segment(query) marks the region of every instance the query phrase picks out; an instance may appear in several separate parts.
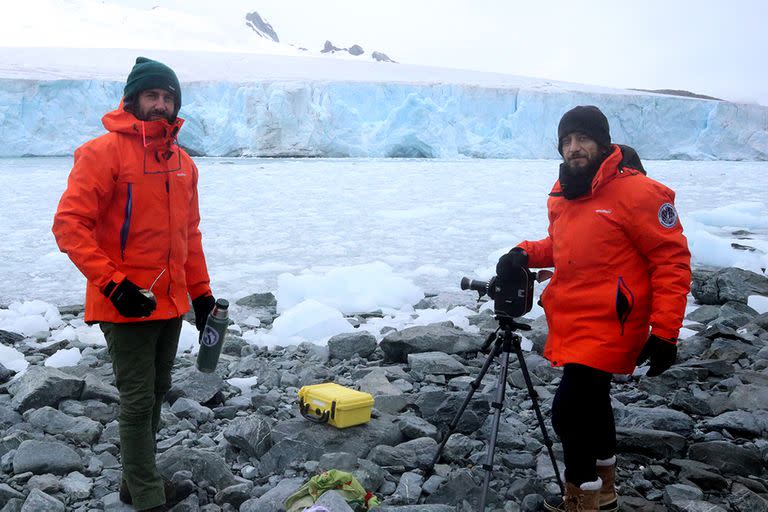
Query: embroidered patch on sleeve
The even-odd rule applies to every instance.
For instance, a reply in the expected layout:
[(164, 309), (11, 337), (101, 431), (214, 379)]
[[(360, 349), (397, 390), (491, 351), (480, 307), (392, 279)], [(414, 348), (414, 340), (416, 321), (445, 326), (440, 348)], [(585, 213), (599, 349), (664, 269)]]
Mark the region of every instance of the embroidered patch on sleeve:
[(675, 207), (670, 203), (664, 203), (660, 208), (658, 212), (658, 219), (661, 225), (666, 228), (671, 228), (675, 226), (677, 222), (678, 216)]

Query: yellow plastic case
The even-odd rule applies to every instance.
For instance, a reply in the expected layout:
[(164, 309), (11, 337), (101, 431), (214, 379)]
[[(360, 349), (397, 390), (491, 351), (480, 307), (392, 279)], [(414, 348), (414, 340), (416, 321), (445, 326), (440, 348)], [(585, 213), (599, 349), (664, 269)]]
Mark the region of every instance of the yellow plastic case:
[(302, 416), (316, 423), (327, 423), (337, 428), (345, 428), (370, 422), (372, 408), (374, 403), (373, 397), (368, 393), (350, 389), (335, 383), (325, 383), (301, 387), (298, 393), (298, 401)]

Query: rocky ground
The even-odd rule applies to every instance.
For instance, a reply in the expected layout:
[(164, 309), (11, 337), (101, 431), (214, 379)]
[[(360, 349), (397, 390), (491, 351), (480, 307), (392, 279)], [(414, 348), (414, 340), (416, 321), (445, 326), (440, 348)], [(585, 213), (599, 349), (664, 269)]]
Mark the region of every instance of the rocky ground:
[[(481, 334), (469, 334), (447, 322), (389, 332), (380, 342), (366, 332), (333, 337), (325, 347), (308, 344), (267, 350), (254, 347), (234, 335), (229, 336), (216, 374), (198, 373), (191, 356), (178, 358), (158, 440), (158, 466), (164, 477), (193, 482), (195, 491), (173, 511), (278, 512), (285, 497), (321, 470), (334, 468), (352, 471), (363, 485), (383, 499), (382, 512), (478, 511), (486, 446), (491, 430), (489, 408), (498, 373), (494, 364), (470, 403), (433, 472), (428, 468), (441, 440), (487, 357), (477, 351), (497, 322), (482, 312), (471, 319)], [(701, 306), (688, 315), (688, 327), (699, 332), (680, 343), (678, 363), (658, 378), (616, 376), (613, 394), (619, 448), (618, 471), (621, 511), (768, 511), (768, 313), (759, 314), (746, 305), (749, 294), (768, 295), (768, 278), (736, 269), (696, 272), (692, 292)], [(120, 479), (117, 395), (107, 350), (64, 340), (41, 351), (19, 335), (0, 330), (0, 341), (23, 352), (31, 366), (21, 378), (0, 366), (0, 512), (129, 511), (116, 497)], [(499, 432), (488, 511), (540, 511), (544, 495), (558, 490), (518, 361), (513, 354)], [(376, 397), (372, 420), (366, 425), (340, 430), (301, 418), (295, 401), (300, 386), (328, 381), (365, 390)], [(526, 334), (535, 348), (524, 356), (552, 436), (548, 412), (561, 373), (539, 355), (547, 330), (541, 317)], [(84, 354), (77, 366), (57, 369), (43, 366), (42, 361), (57, 349), (79, 346)], [(239, 302), (268, 324), (275, 317), (273, 296), (254, 295)], [(444, 308), (466, 300), (466, 296), (441, 295), (427, 299), (417, 306)], [(224, 379), (257, 377), (256, 385), (243, 391), (226, 383)], [(334, 512), (351, 510), (331, 492), (322, 501)], [(71, 320), (82, 314), (76, 307), (62, 317)], [(367, 322), (368, 314), (349, 319), (352, 323)]]

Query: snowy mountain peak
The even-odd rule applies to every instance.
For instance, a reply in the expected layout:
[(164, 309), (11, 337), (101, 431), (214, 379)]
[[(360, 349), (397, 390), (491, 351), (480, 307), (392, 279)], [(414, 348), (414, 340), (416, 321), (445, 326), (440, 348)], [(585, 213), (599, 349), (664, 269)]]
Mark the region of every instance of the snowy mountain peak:
[[(319, 53), (328, 54), (334, 54), (338, 52), (342, 53), (346, 52), (353, 56), (359, 56), (364, 54), (365, 50), (358, 44), (354, 44), (348, 48), (340, 48), (335, 46), (330, 40), (326, 40), (323, 48)], [(380, 62), (388, 62), (395, 63), (397, 62), (382, 52), (375, 51), (371, 53), (371, 58)]]
[(275, 42), (280, 42), (278, 37), (271, 24), (266, 21), (255, 11), (247, 13), (245, 17), (247, 26), (249, 27), (260, 36), (271, 40)]

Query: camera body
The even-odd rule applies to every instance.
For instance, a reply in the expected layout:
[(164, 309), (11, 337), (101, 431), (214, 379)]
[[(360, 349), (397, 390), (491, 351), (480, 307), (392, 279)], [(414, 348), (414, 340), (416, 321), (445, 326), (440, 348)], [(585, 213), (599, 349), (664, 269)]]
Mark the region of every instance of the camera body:
[(533, 291), (536, 274), (525, 267), (519, 266), (508, 271), (502, 276), (494, 276), (489, 281), (471, 280), (465, 277), (461, 281), (461, 290), (471, 289), (477, 291), (481, 297), (486, 294), (494, 301), (494, 313), (498, 319), (512, 319), (523, 316), (531, 310), (533, 305)]

